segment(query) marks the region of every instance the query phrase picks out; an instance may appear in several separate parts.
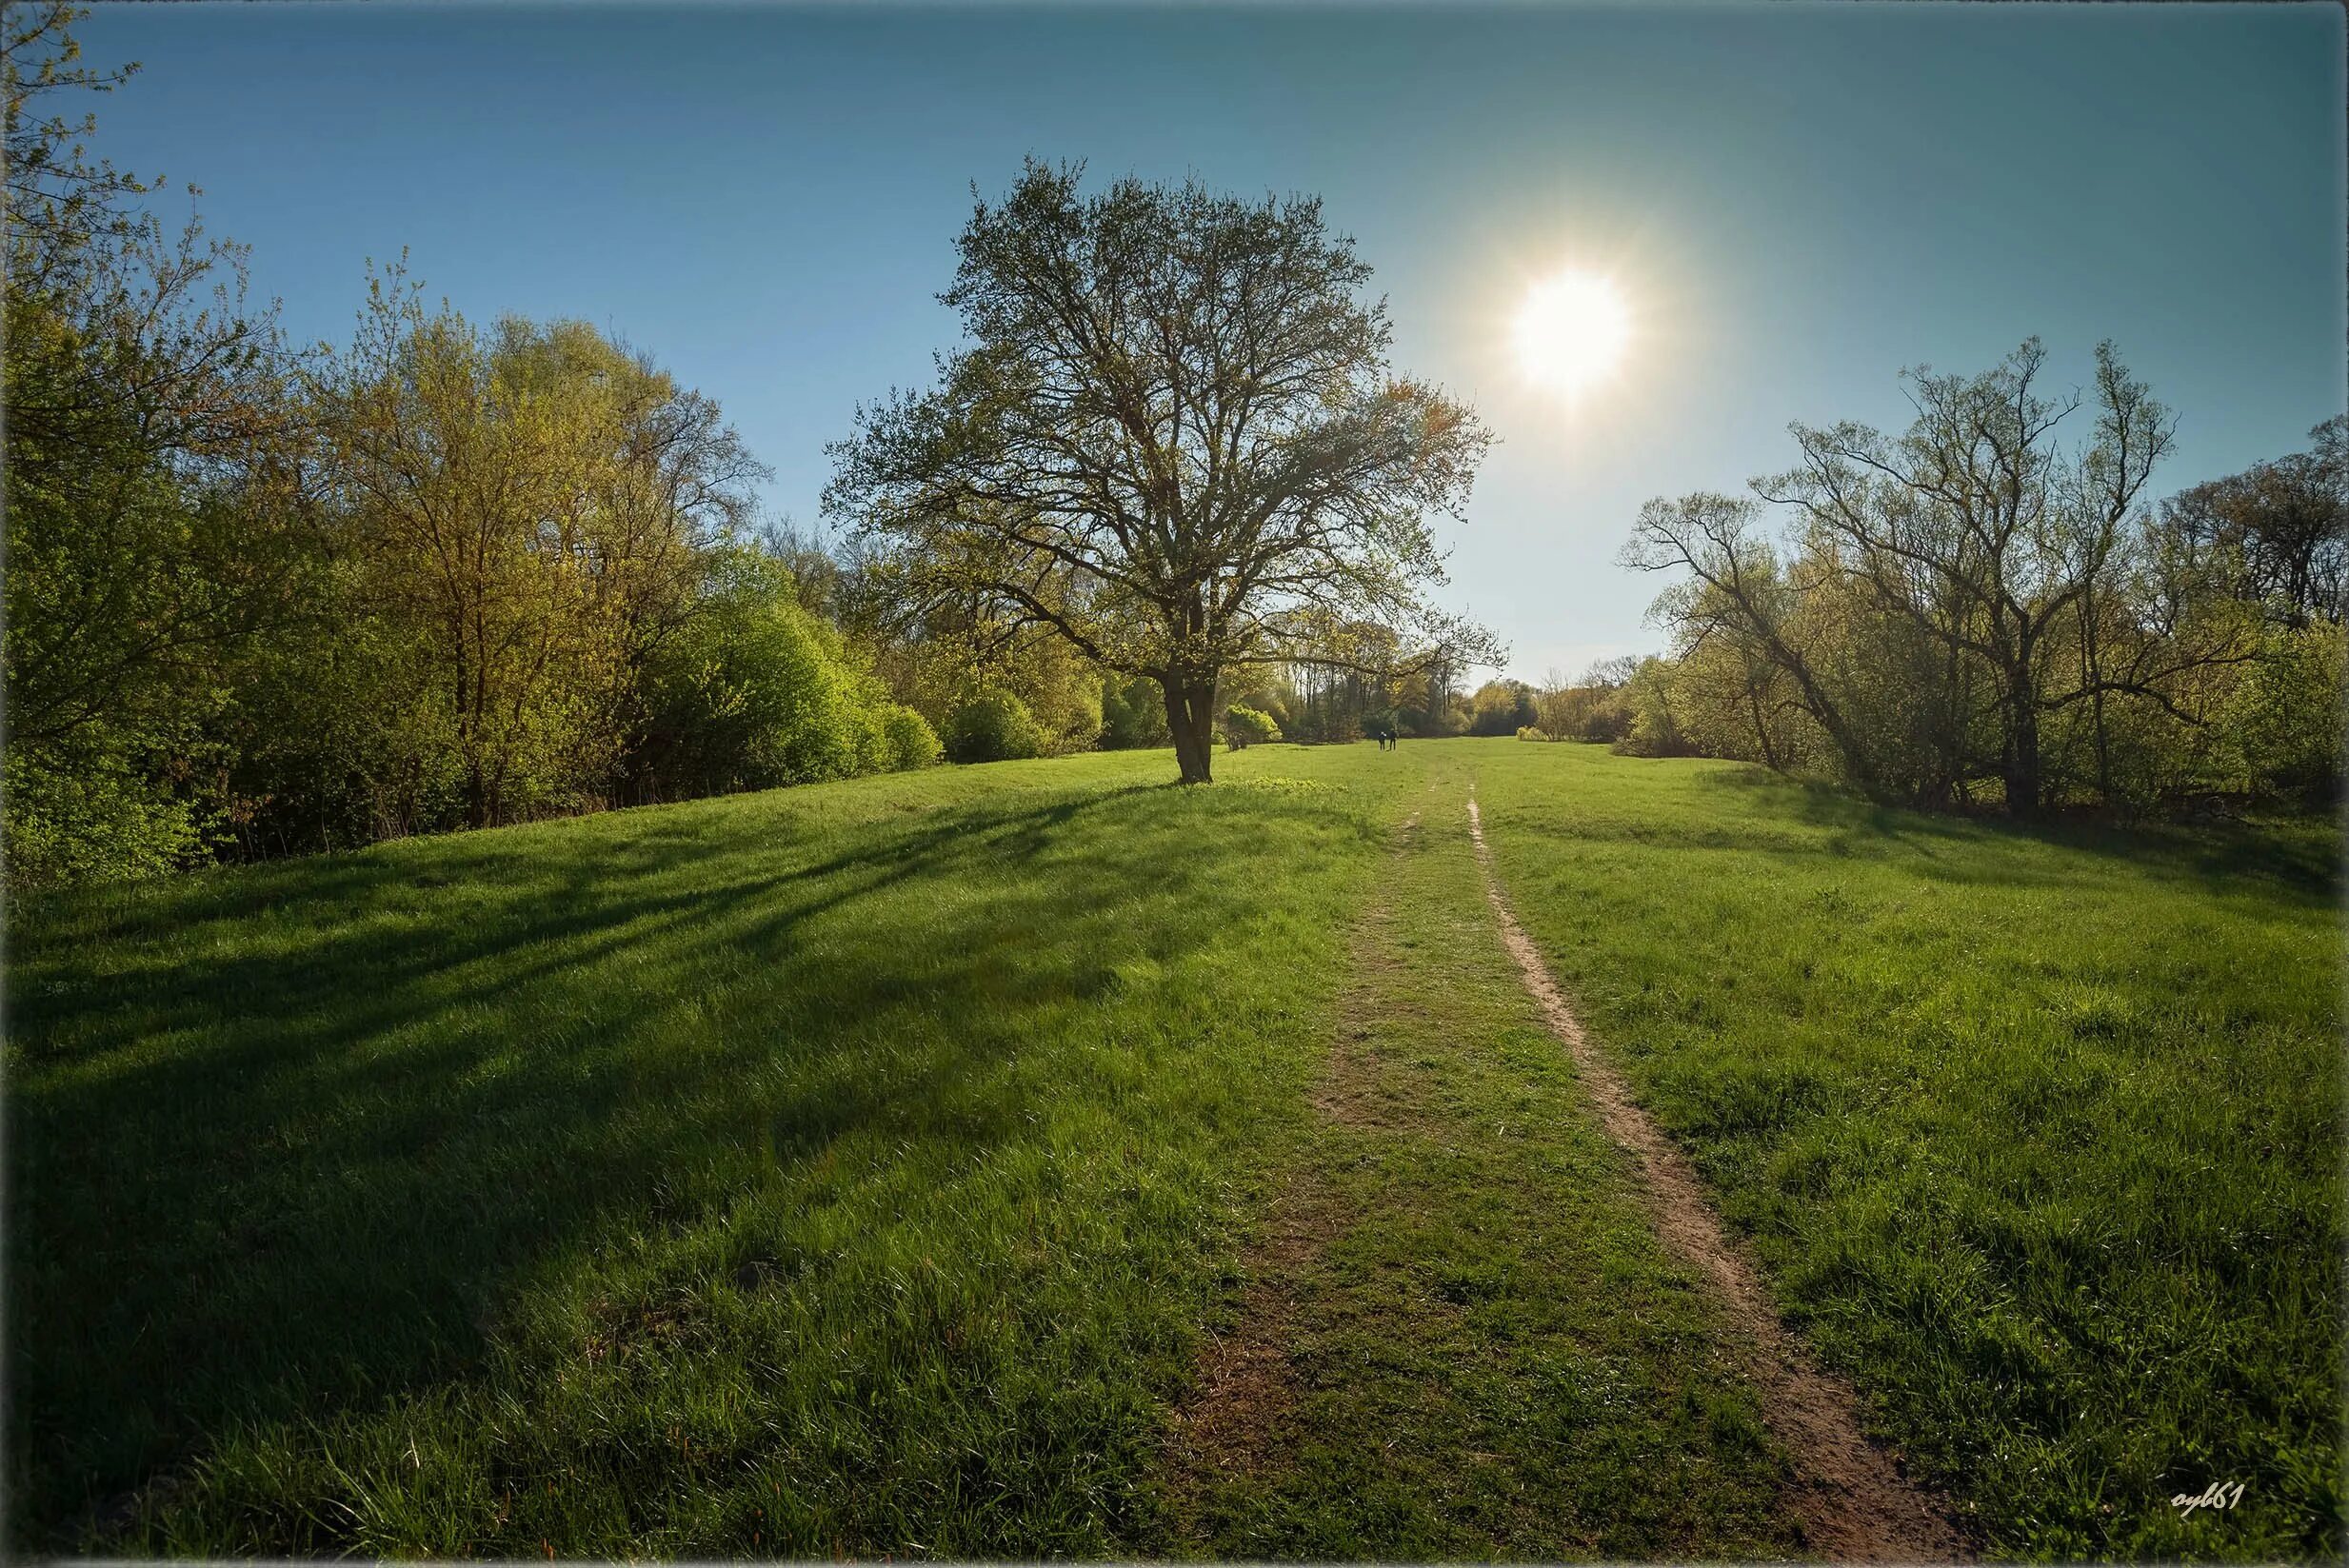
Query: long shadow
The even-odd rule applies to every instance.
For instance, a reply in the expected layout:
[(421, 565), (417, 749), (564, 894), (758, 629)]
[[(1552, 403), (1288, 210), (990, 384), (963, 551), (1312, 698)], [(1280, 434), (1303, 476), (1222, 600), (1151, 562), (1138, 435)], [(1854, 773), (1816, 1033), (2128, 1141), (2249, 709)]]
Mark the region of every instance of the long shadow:
[[(601, 1237), (690, 1222), (723, 1209), (727, 1192), (687, 1173), (803, 1166), (833, 1140), (876, 1127), (976, 1152), (1025, 1134), (1021, 1108), (986, 1092), (987, 1067), (1018, 1046), (1034, 1009), (1085, 999), (1084, 980), (1132, 944), (1126, 916), (1142, 903), (1205, 899), (1204, 883), (1147, 856), (1139, 786), (1034, 804), (965, 805), (905, 826), (878, 824), (849, 850), (820, 858), (806, 842), (744, 844), (740, 824), (707, 833), (544, 836), (528, 846), (448, 844), (268, 868), (166, 892), (61, 909), (16, 936), (8, 1110), (10, 1538), (37, 1545), (224, 1429), (374, 1402), (476, 1367), (508, 1294), (554, 1259), (591, 1255)], [(869, 1041), (937, 1036), (942, 1019), (958, 1026), (922, 1065), (948, 1082), (923, 1094), (889, 1093)], [(997, 949), (1005, 932), (1043, 933), (1048, 956), (1007, 985)], [(1160, 946), (1203, 941), (1207, 920), (1150, 922)], [(985, 895), (890, 900), (926, 881)], [(224, 939), (258, 921), (272, 940), (223, 951)], [(449, 888), (448, 919), (414, 896), (419, 883)], [(806, 961), (806, 937), (821, 924), (829, 961)]]
[[(2308, 903), (2338, 904), (2344, 891), (2343, 845), (2339, 822), (2314, 815), (2265, 822), (2230, 822), (2203, 824), (2053, 816), (2035, 821), (1936, 813), (1870, 801), (1847, 789), (1821, 782), (1788, 779), (1756, 766), (1714, 770), (1697, 776), (1707, 787), (1765, 795), (1808, 826), (1829, 831), (1818, 847), (1824, 854), (1847, 854), (1861, 846), (1896, 845), (1925, 863), (1917, 868), (1925, 876), (1953, 882), (2044, 883), (2067, 880), (2060, 872), (1967, 854), (1948, 855), (1946, 849), (2006, 850), (2040, 846), (2127, 863), (2133, 869), (2167, 880), (2190, 881), (2232, 894)], [(1784, 843), (1756, 843), (1751, 846), (1787, 853)]]

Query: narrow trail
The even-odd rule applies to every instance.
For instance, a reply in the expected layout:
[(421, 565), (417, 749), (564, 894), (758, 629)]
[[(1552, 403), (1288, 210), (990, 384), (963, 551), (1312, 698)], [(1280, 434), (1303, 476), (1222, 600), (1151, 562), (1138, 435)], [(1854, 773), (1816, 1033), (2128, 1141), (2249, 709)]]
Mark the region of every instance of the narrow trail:
[(1755, 1348), (1752, 1369), (1762, 1392), (1765, 1420), (1791, 1459), (1799, 1481), (1792, 1503), (1818, 1556), (1832, 1561), (1921, 1563), (1965, 1561), (1971, 1556), (1936, 1498), (1901, 1475), (1890, 1455), (1863, 1435), (1853, 1390), (1818, 1365), (1782, 1324), (1752, 1266), (1728, 1238), (1695, 1170), (1636, 1102), (1623, 1077), (1594, 1049), (1538, 950), (1517, 921), (1502, 890), (1472, 793), (1467, 808), (1471, 840), (1503, 942), (1554, 1035), (1566, 1046), (1612, 1140), (1638, 1160), (1657, 1232), (1668, 1250), (1707, 1276), (1731, 1319)]
[[(1305, 1267), (1349, 1219), (1326, 1182), (1308, 1173), (1293, 1178), (1273, 1202), (1264, 1236), (1250, 1254), (1249, 1272), (1254, 1281), (1242, 1300), (1238, 1320), (1230, 1332), (1212, 1340), (1203, 1359), (1199, 1390), (1175, 1415), (1175, 1442), (1182, 1462), (1176, 1467), (1174, 1493), (1192, 1509), (1206, 1480), (1262, 1473), (1295, 1438), (1291, 1428), (1298, 1399), (1287, 1350), (1295, 1335), (1295, 1290)], [(1367, 1022), (1344, 1026), (1310, 1102), (1329, 1122), (1361, 1126), (1380, 1119), (1365, 1065), (1349, 1038), (1369, 1033)], [(1422, 814), (1414, 810), (1401, 825), (1390, 853), (1399, 857), (1413, 847)], [(1367, 914), (1373, 927), (1388, 917), (1380, 902)]]

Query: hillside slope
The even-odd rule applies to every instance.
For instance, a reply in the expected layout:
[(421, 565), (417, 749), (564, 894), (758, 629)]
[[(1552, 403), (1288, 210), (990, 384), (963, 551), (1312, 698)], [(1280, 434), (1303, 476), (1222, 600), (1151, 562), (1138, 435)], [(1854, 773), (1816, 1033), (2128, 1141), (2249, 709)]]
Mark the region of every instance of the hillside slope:
[[(1799, 1551), (1788, 1476), (1703, 1282), (1660, 1251), (1625, 1162), (1500, 946), (1464, 831), (1473, 788), (1508, 897), (1602, 1048), (1693, 1161), (1782, 1309), (1994, 1555), (2316, 1557), (2338, 1540), (2339, 873), (2324, 828), (2030, 831), (1881, 810), (1722, 764), (1623, 760), (1588, 747), (1470, 741), (1236, 753), (1208, 790), (1175, 789), (1164, 752), (938, 770), (428, 841), (62, 898), (17, 910), (10, 937), (10, 1533), (19, 1546), (197, 1554), (1684, 1557)], [(2180, 1518), (2169, 1495), (2242, 1479), (2241, 1507)]]

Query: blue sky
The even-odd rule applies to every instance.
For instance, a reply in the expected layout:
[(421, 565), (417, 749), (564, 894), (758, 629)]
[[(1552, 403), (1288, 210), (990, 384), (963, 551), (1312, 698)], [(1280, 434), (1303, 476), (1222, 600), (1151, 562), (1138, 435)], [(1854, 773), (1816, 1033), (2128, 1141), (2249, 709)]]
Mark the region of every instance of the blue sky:
[[(1629, 6), (936, 9), (602, 5), (561, 9), (488, 4), (101, 8), (80, 30), (91, 60), (146, 65), (101, 110), (97, 149), (126, 166), (200, 184), (209, 227), (252, 246), (252, 277), (299, 338), (348, 337), (368, 260), (409, 251), (411, 271), (468, 315), (578, 316), (615, 331), (716, 399), (775, 475), (769, 506), (813, 524), (828, 442), (849, 431), (854, 404), (924, 380), (956, 324), (938, 303), (972, 185), (998, 195), (1027, 153), (1240, 190), (1318, 191), (1389, 298), (1399, 364), (1472, 400), (1500, 437), (1454, 545), (1448, 602), (1496, 627), (1524, 677), (1658, 644), (1642, 618), (1657, 585), (1612, 564), (1641, 502), (1784, 467), (1789, 419), (1902, 421), (1900, 368), (1981, 369), (2036, 332), (2059, 384), (2080, 383), (2106, 336), (2182, 417), (2164, 491), (2302, 446), (2307, 427), (2343, 408), (2343, 13), (2338, 6)], [(1570, 264), (1608, 270), (1632, 306), (1636, 334), (1621, 374), (1570, 409), (1523, 382), (1506, 329), (1528, 285)]]

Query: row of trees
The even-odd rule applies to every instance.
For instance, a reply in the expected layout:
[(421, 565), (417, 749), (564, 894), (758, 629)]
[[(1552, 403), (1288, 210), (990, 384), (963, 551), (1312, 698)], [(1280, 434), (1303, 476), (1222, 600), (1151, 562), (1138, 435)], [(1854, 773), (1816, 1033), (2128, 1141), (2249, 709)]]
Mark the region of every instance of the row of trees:
[(89, 123), (44, 112), (58, 93), (111, 90), (129, 77), (79, 66), (65, 6), (11, 10), (7, 24), (7, 823), (10, 880), (21, 885), (332, 846), (379, 837), (960, 760), (1172, 744), (1183, 781), (1206, 781), (1215, 741), (1541, 733), (1749, 758), (1931, 805), (2158, 804), (2203, 795), (2329, 789), (2339, 777), (2346, 421), (2321, 427), (2316, 448), (2147, 507), (2145, 487), (2171, 442), (2171, 418), (2106, 347), (2090, 400), (2044, 393), (2036, 341), (1984, 375), (1913, 375), (1908, 430), (1796, 427), (1798, 465), (1743, 495), (1651, 502), (1623, 559), (1679, 579), (1657, 604), (1669, 656), (1544, 686), (1463, 677), (1503, 657), (1491, 637), (1425, 597), (1443, 578), (1430, 518), (1460, 514), (1489, 436), (1464, 405), (1390, 367), (1384, 307), (1362, 298), (1369, 271), (1308, 197), (1253, 200), (1126, 179), (1086, 195), (1078, 167), (1030, 163), (1002, 203), (976, 202), (946, 293), (965, 330), (932, 388), (858, 410), (824, 504), (842, 532), (831, 547), (757, 525), (758, 465), (714, 406), (625, 345), (576, 322), (472, 324), (390, 269), (371, 278), (351, 342), (296, 349), (244, 294), (241, 252), (155, 219), (147, 184), (86, 154)]
[(2329, 796), (2340, 780), (2344, 587), (2349, 582), (2349, 417), (2318, 427), (2314, 448), (2147, 506), (2147, 483), (2171, 445), (2173, 419), (2106, 345), (2099, 349), (2093, 392), (2052, 395), (2041, 388), (2043, 350), (2033, 339), (1987, 373), (1908, 376), (1915, 421), (1898, 436), (1855, 424), (1794, 428), (1799, 463), (1738, 497), (1702, 493), (1647, 505), (1622, 556), (1627, 566), (1677, 575), (1652, 612), (1672, 639), (1666, 658), (1607, 671), (1545, 700), (1543, 727), (1650, 752), (1695, 751), (1839, 777), (1878, 795), (1933, 806), (1994, 804), (2024, 817), (2065, 804), (2146, 809), (2259, 795)]
[[(780, 546), (802, 585), (817, 585), (808, 607), (839, 625), (854, 645), (867, 650), (897, 694), (936, 724), (950, 760), (974, 762), (1086, 750), (1169, 747), (1172, 738), (1164, 687), (1150, 675), (1104, 670), (1049, 627), (988, 618), (970, 595), (926, 598), (883, 556), (849, 542), (827, 549), (794, 534)], [(1246, 665), (1222, 672), (1212, 696), (1213, 735), (1247, 744), (1271, 738), (1250, 720), (1232, 721), (1237, 710), (1265, 715), (1283, 739), (1311, 744), (1350, 743), (1384, 722), (1416, 737), (1467, 733), (1474, 718), (1474, 698), (1454, 688), (1454, 665), (1441, 653), (1416, 659), (1389, 630), (1352, 626), (1332, 659)], [(1384, 667), (1355, 667), (1364, 659), (1384, 661)]]
[(90, 121), (47, 112), (59, 94), (114, 89), (129, 76), (80, 66), (68, 7), (12, 8), (5, 26), (9, 189), (6, 327), (8, 866), (13, 885), (151, 873), (211, 857), (288, 853), (398, 834), (922, 764), (938, 751), (929, 728), (800, 597), (786, 562), (752, 528), (752, 486), (763, 472), (713, 404), (585, 324), (505, 320), (486, 327), (426, 303), (397, 268), (372, 279), (350, 344), (297, 349), (244, 294), (243, 255), (194, 228), (168, 235), (147, 202), (150, 185), (87, 155)]

